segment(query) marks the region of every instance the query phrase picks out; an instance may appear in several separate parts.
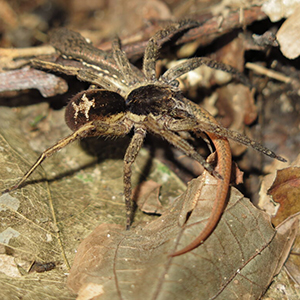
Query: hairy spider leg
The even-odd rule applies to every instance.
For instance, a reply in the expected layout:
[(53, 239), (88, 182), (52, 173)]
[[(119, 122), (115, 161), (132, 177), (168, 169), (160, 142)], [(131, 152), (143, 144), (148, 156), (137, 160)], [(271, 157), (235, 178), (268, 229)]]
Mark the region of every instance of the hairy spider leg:
[(148, 130), (156, 134), (161, 136), (171, 144), (180, 150), (186, 155), (194, 159), (200, 163), (206, 170), (214, 176), (222, 180), (222, 176), (217, 172), (214, 169), (205, 159), (205, 158), (200, 155), (187, 141), (175, 133), (171, 131), (165, 130), (164, 128), (157, 125), (157, 121), (152, 117), (148, 116), (147, 122), (144, 124), (146, 125)]
[[(205, 65), (211, 68), (224, 71), (233, 75), (237, 79), (244, 84), (250, 87), (251, 85), (247, 77), (236, 69), (228, 65), (218, 62), (212, 60), (208, 58), (202, 57), (198, 57), (194, 58), (191, 58), (167, 70), (160, 78), (162, 80), (170, 84), (177, 78), (182, 75), (188, 72), (197, 68), (202, 65)], [(196, 119), (202, 124), (197, 125), (199, 130), (214, 133), (214, 134), (228, 138), (245, 145), (253, 147), (254, 149), (266, 155), (279, 160), (279, 161), (286, 162), (286, 160), (280, 156), (276, 155), (274, 152), (257, 142), (252, 140), (246, 136), (234, 131), (229, 130), (221, 126), (217, 123), (211, 121), (209, 117), (210, 114), (202, 109), (203, 112), (200, 111), (196, 113), (200, 116)], [(188, 112), (193, 114), (195, 108), (191, 101), (185, 99), (186, 105)], [(173, 128), (174, 131), (179, 130), (179, 122), (173, 122), (176, 124)], [(195, 130), (195, 128), (188, 125), (185, 130)], [(185, 123), (189, 122), (183, 121)]]
[(220, 137), (224, 137), (245, 145), (249, 147), (250, 146), (257, 151), (262, 153), (272, 158), (274, 158), (282, 162), (286, 162), (286, 159), (278, 155), (274, 152), (260, 143), (250, 139), (250, 138), (238, 132), (234, 131), (228, 129), (223, 127), (217, 123), (212, 123), (210, 118), (208, 118), (209, 114), (207, 111), (202, 108), (199, 110), (199, 106), (188, 99), (184, 98), (185, 106), (188, 112), (193, 116), (197, 116), (196, 118), (192, 118), (189, 120), (183, 119), (185, 120), (174, 119), (168, 122), (168, 129), (175, 132), (186, 131), (192, 131), (198, 134), (197, 131), (205, 132), (214, 134)]
[(184, 74), (189, 72), (203, 65), (213, 69), (220, 70), (230, 74), (236, 79), (248, 87), (252, 87), (252, 86), (249, 80), (245, 75), (240, 72), (235, 68), (229, 65), (227, 65), (221, 62), (218, 62), (209, 58), (203, 57), (194, 57), (186, 60), (182, 62), (167, 70), (160, 78), (163, 81), (170, 84), (177, 78)]
[[(170, 25), (163, 29), (155, 33), (153, 37), (150, 38), (146, 46), (144, 54), (143, 63), (143, 72), (148, 80), (151, 82), (156, 80), (156, 62), (161, 44), (165, 42), (177, 33), (181, 32), (181, 33), (185, 30), (193, 28), (199, 26), (199, 22), (192, 20), (187, 19), (175, 23)], [(159, 46), (158, 41), (161, 41)]]
[[(132, 86), (140, 80), (138, 80), (139, 76), (136, 76), (136, 72), (134, 71), (133, 66), (129, 61), (124, 51), (122, 49), (121, 51), (121, 46), (120, 41), (118, 37), (116, 37), (113, 41), (112, 43), (113, 55), (114, 58), (127, 85)], [(139, 74), (141, 73), (140, 71)], [(144, 75), (143, 78), (144, 80)]]
[(50, 44), (64, 56), (68, 58), (80, 60), (90, 64), (95, 65), (107, 70), (115, 71), (115, 67), (110, 53), (97, 48), (93, 46), (91, 42), (89, 42), (79, 33), (63, 27), (54, 29), (49, 33), (50, 40)]
[(86, 137), (89, 133), (90, 132), (95, 129), (95, 126), (91, 123), (93, 122), (89, 122), (84, 125), (74, 132), (68, 136), (64, 138), (59, 141), (54, 145), (47, 149), (41, 154), (37, 160), (27, 172), (23, 175), (21, 179), (17, 184), (10, 188), (5, 190), (3, 193), (6, 193), (16, 189), (20, 187), (29, 177), (44, 160), (60, 150), (69, 144), (80, 138)]
[[(67, 58), (75, 59), (82, 62), (84, 68), (78, 70), (77, 78), (81, 80), (93, 83), (111, 91), (118, 92), (123, 86), (122, 78), (120, 70), (116, 66), (111, 54), (95, 47), (82, 36), (78, 33), (65, 28), (60, 28), (53, 30), (50, 34), (50, 44)], [(98, 81), (91, 82), (90, 78), (93, 74), (95, 80), (98, 76)], [(100, 85), (99, 78), (102, 79)]]
[[(138, 154), (141, 148), (146, 134), (146, 130), (138, 125), (134, 125), (134, 134), (126, 151), (124, 158), (124, 175), (123, 179), (124, 183), (124, 194), (126, 210), (126, 230), (129, 230), (132, 222), (133, 213), (132, 192), (131, 175), (132, 177), (132, 165), (135, 161)], [(141, 80), (141, 75), (136, 73), (133, 68), (128, 59), (124, 51), (121, 50), (121, 46), (119, 38), (115, 38), (112, 44), (113, 56), (122, 74), (124, 80), (129, 87), (133, 85)], [(143, 77), (144, 80), (144, 74)]]
[[(64, 74), (76, 76), (79, 80), (89, 82), (98, 86), (100, 86), (108, 90), (119, 93), (124, 96), (127, 90), (127, 85), (122, 75), (111, 54), (96, 48), (77, 32), (74, 32), (65, 28), (60, 28), (51, 32), (50, 37), (50, 44), (60, 52), (66, 59), (74, 59), (80, 61), (82, 64), (78, 66), (67, 64), (65, 66), (64, 62), (51, 62), (34, 59), (30, 62), (34, 67), (41, 68), (52, 71), (65, 73)], [(137, 72), (137, 68), (133, 67), (136, 76), (141, 77), (141, 71)]]
[[(210, 132), (219, 136), (225, 137), (247, 146), (250, 146), (257, 151), (262, 153), (272, 158), (274, 158), (282, 162), (287, 162), (287, 160), (277, 154), (268, 148), (264, 146), (258, 142), (252, 140), (246, 136), (241, 134), (238, 132), (226, 129), (221, 126), (217, 124), (213, 124), (203, 123), (198, 128), (207, 132)], [(194, 130), (197, 130), (197, 127), (195, 127), (194, 126)]]
[(31, 59), (31, 65), (36, 68), (41, 69), (48, 70), (52, 72), (58, 72), (63, 73), (67, 75), (72, 75), (77, 77), (81, 81), (89, 82), (89, 83), (97, 85), (114, 92), (119, 92), (123, 90), (127, 86), (122, 82), (122, 78), (119, 79), (121, 73), (112, 73), (97, 66), (89, 66), (85, 65), (77, 66), (64, 65), (63, 63), (55, 63), (41, 60), (37, 59)]
[(131, 194), (132, 194), (131, 185), (132, 166), (142, 146), (144, 139), (146, 135), (146, 129), (139, 127), (135, 127), (134, 134), (126, 151), (124, 158), (124, 191), (126, 210), (126, 229), (129, 230), (131, 225), (133, 209), (132, 205)]

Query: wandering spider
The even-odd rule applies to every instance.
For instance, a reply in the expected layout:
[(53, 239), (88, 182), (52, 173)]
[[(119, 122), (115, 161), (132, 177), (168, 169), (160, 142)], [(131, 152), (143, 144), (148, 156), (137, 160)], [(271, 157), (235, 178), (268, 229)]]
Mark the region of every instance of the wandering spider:
[[(172, 254), (174, 256), (185, 253), (197, 247), (212, 233), (222, 214), (226, 200), (229, 185), (231, 162), (231, 153), (227, 137), (251, 147), (269, 156), (282, 161), (286, 160), (260, 144), (239, 133), (224, 128), (205, 110), (184, 97), (178, 86), (177, 78), (186, 73), (204, 64), (211, 68), (220, 69), (231, 74), (247, 84), (247, 79), (234, 68), (207, 58), (196, 57), (188, 59), (171, 68), (158, 78), (156, 78), (156, 60), (159, 49), (159, 41), (164, 41), (172, 36), (189, 28), (197, 26), (196, 22), (188, 21), (182, 21), (157, 32), (148, 42), (144, 54), (142, 71), (131, 64), (122, 50), (119, 40), (115, 39), (112, 44), (112, 56), (107, 53), (95, 48), (90, 44), (79, 34), (65, 29), (59, 29), (53, 32), (50, 42), (64, 57), (81, 62), (81, 66), (67, 66), (63, 63), (54, 63), (38, 60), (32, 60), (33, 66), (74, 75), (81, 80), (87, 81), (101, 88), (93, 88), (81, 92), (74, 96), (66, 107), (65, 116), (67, 125), (73, 130), (71, 134), (43, 152), (36, 162), (15, 186), (7, 190), (7, 192), (20, 187), (36, 168), (41, 164), (43, 160), (77, 139), (88, 137), (111, 136), (115, 137), (124, 136), (133, 130), (133, 136), (124, 156), (124, 192), (126, 208), (126, 228), (129, 229), (132, 219), (131, 188), (131, 167), (142, 145), (147, 132), (158, 135), (190, 157), (201, 163), (204, 168), (218, 179), (218, 190), (213, 210), (204, 229), (196, 240), (183, 249)], [(198, 137), (204, 132), (209, 136), (215, 146), (218, 158), (218, 173), (183, 137), (182, 132), (192, 132)]]

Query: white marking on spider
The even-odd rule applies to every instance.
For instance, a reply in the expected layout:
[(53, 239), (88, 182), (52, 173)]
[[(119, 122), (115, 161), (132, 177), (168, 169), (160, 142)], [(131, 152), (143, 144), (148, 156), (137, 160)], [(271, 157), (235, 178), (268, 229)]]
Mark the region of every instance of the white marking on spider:
[[(91, 107), (95, 107), (95, 99), (89, 100), (85, 93), (83, 95), (80, 100), (79, 105), (73, 102), (72, 105), (75, 111), (74, 118), (76, 120), (78, 116), (78, 113), (81, 112), (85, 115), (87, 121), (89, 121), (89, 112), (91, 108)], [(76, 121), (75, 121), (76, 123), (78, 122)]]

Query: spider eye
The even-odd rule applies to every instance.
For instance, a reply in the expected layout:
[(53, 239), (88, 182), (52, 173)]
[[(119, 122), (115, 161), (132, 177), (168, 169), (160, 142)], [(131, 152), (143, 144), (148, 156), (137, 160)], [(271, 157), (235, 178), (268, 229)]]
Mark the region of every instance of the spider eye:
[(66, 108), (65, 115), (66, 124), (74, 131), (78, 129), (83, 125), (90, 121), (98, 120), (105, 121), (109, 119), (112, 115), (116, 116), (116, 115), (120, 114), (120, 117), (124, 115), (126, 108), (124, 98), (117, 93), (105, 90), (95, 89), (81, 92), (77, 94), (71, 99)]
[(143, 86), (136, 89), (131, 92), (128, 96), (126, 100), (126, 104), (131, 112), (138, 115), (146, 115), (150, 113), (157, 115), (162, 113), (171, 111), (175, 104), (171, 101), (172, 97), (172, 92), (170, 89), (153, 85), (146, 85), (148, 86)]

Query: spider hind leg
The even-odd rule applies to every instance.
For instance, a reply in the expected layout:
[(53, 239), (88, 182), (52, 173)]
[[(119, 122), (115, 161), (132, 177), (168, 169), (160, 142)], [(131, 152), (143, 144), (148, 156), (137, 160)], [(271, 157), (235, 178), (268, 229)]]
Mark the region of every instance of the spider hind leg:
[(86, 136), (92, 131), (96, 128), (95, 127), (92, 123), (93, 122), (88, 122), (90, 123), (87, 123), (67, 137), (61, 140), (54, 145), (44, 151), (37, 160), (31, 167), (22, 177), (17, 184), (5, 190), (2, 194), (7, 193), (16, 189), (17, 189), (23, 185), (24, 183), (37, 168), (44, 160), (68, 145), (69, 144), (80, 138), (82, 138)]

